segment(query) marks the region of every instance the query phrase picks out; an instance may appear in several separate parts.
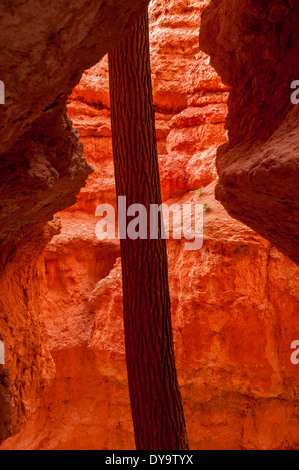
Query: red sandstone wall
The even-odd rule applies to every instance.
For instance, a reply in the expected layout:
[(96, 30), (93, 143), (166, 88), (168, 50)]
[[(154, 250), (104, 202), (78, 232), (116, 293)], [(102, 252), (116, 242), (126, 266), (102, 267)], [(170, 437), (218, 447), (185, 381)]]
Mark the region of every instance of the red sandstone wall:
[(232, 216), (246, 224), (273, 243), (279, 250), (299, 265), (299, 193), (298, 189), (299, 173), (299, 108), (291, 103), (291, 83), (299, 78), (299, 17), (298, 2), (294, 0), (212, 0), (203, 15), (200, 42), (201, 48), (211, 56), (212, 63), (223, 78), (225, 83), (231, 86), (227, 126), (230, 142), (219, 149), (217, 157), (217, 169), (219, 176), (219, 182), (216, 189), (216, 196)]
[(5, 103), (0, 105), (0, 336), (6, 346), (6, 365), (0, 368), (0, 441), (9, 434), (18, 432), (36, 410), (44, 390), (55, 374), (55, 366), (48, 348), (47, 334), (41, 312), (41, 285), (44, 280), (44, 265), (43, 250), (59, 227), (51, 222), (54, 214), (75, 203), (78, 194), (91, 170), (82, 156), (84, 147), (78, 141), (78, 134), (67, 115), (65, 103), (73, 87), (79, 82), (82, 72), (102, 58), (108, 51), (130, 28), (139, 13), (145, 10), (149, 0), (117, 0), (113, 2), (101, 0), (74, 0), (70, 2), (55, 0), (48, 2), (40, 0), (1, 2), (0, 25), (1, 29), (0, 42), (0, 79), (5, 85)]
[[(204, 248), (196, 252), (185, 252), (183, 242), (170, 240), (168, 246), (176, 357), (185, 410), (191, 449), (299, 448), (298, 417), (299, 368), (290, 363), (290, 343), (299, 337), (299, 326), (295, 316), (299, 309), (299, 293), (298, 268), (268, 243), (244, 225), (231, 219), (214, 197), (216, 148), (227, 139), (224, 127), (227, 91), (209, 64), (209, 58), (198, 49), (198, 29), (200, 14), (207, 1), (155, 1), (151, 2), (151, 30), (154, 95), (161, 176), (164, 201), (183, 203), (195, 201), (208, 203), (212, 210), (205, 213)], [(48, 449), (127, 449), (134, 447), (126, 377), (123, 336), (119, 247), (117, 242), (98, 242), (94, 233), (97, 220), (94, 216), (95, 207), (102, 202), (115, 202), (112, 156), (107, 69), (107, 60), (103, 60), (85, 73), (70, 99), (69, 114), (80, 132), (86, 159), (95, 170), (79, 195), (77, 204), (61, 214), (62, 232), (49, 243), (45, 253), (46, 280), (43, 298), (43, 314), (49, 337), (49, 343), (56, 366), (56, 378), (47, 389), (35, 419), (28, 424), (23, 433), (7, 442), (5, 448)], [(202, 196), (191, 191), (206, 186)]]

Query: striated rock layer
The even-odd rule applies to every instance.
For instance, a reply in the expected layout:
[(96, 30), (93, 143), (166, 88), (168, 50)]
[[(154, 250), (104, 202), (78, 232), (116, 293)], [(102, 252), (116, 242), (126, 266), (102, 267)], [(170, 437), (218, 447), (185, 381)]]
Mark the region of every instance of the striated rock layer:
[[(227, 140), (224, 128), (228, 91), (209, 64), (209, 58), (198, 49), (198, 29), (201, 14), (208, 1), (175, 1), (153, 0), (150, 6), (152, 62), (156, 121), (163, 199), (167, 204), (204, 203), (204, 245), (200, 251), (185, 251), (184, 241), (170, 239), (168, 243), (169, 267), (176, 357), (191, 449), (299, 449), (299, 367), (291, 364), (291, 342), (299, 338), (299, 327), (296, 315), (299, 310), (299, 268), (252, 230), (229, 216), (214, 196), (217, 175), (215, 167), (216, 148)], [(69, 99), (68, 112), (80, 133), (86, 159), (95, 170), (82, 190), (75, 205), (59, 214), (62, 224), (61, 233), (48, 244), (45, 253), (46, 284), (43, 290), (43, 318), (47, 328), (48, 342), (56, 367), (56, 377), (45, 391), (36, 414), (19, 435), (7, 441), (2, 448), (31, 449), (134, 449), (134, 443), (126, 373), (122, 313), (122, 294), (119, 244), (117, 240), (98, 241), (95, 236), (96, 219), (95, 210), (100, 203), (115, 203), (109, 100), (107, 59), (103, 60), (85, 73)]]
[(272, 242), (277, 248), (299, 264), (299, 193), (298, 189), (299, 171), (299, 108), (291, 103), (292, 82), (299, 79), (299, 14), (298, 3), (294, 0), (273, 0), (269, 2), (262, 0), (212, 0), (204, 13), (200, 37), (200, 47), (211, 56), (212, 63), (225, 82), (232, 87), (229, 103), (229, 112), (227, 122), (229, 142), (219, 149), (217, 160), (219, 179), (215, 194), (232, 216), (251, 227)]

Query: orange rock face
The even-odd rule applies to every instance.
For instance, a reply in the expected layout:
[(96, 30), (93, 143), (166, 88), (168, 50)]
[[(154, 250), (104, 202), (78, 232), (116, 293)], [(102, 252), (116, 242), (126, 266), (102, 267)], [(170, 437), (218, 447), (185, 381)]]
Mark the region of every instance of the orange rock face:
[(203, 15), (200, 37), (200, 47), (211, 56), (212, 63), (223, 78), (224, 82), (232, 87), (227, 124), (229, 135), (229, 142), (218, 150), (217, 165), (219, 180), (216, 192), (217, 197), (232, 216), (246, 224), (268, 239), (281, 251), (299, 265), (299, 194), (298, 190), (299, 170), (298, 150), (299, 146), (299, 107), (291, 103), (292, 85), (299, 77), (298, 51), (299, 47), (299, 21), (298, 6), (295, 1), (272, 0), (268, 2), (261, 0), (212, 0)]
[(91, 171), (83, 156), (83, 147), (66, 111), (66, 101), (73, 88), (79, 81), (84, 70), (99, 61), (117, 41), (130, 29), (137, 17), (147, 6), (148, 0), (89, 1), (76, 0), (71, 3), (55, 0), (46, 3), (42, 0), (30, 0), (25, 3), (17, 0), (13, 2), (2, 2), (0, 24), (1, 28), (0, 47), (1, 92), (4, 84), (4, 103), (1, 95), (0, 112), (0, 336), (6, 347), (5, 366), (0, 365), (0, 442), (12, 433), (18, 433), (29, 418), (35, 413), (44, 390), (55, 374), (55, 366), (48, 347), (47, 334), (41, 312), (41, 285), (44, 280), (44, 267), (43, 250), (59, 227), (50, 222), (54, 214), (74, 204), (78, 193)]
[[(184, 241), (169, 239), (168, 245), (170, 284), (176, 357), (191, 449), (299, 449), (299, 367), (291, 363), (291, 342), (299, 338), (299, 324), (296, 317), (299, 311), (299, 268), (253, 231), (230, 217), (214, 196), (217, 175), (215, 165), (217, 147), (226, 141), (225, 121), (228, 91), (209, 64), (209, 58), (198, 49), (198, 31), (201, 13), (209, 1), (175, 1), (153, 0), (150, 6), (153, 85), (163, 201), (169, 204), (205, 203), (203, 249), (196, 251), (185, 251)], [(2, 447), (8, 449), (135, 449), (126, 373), (122, 310), (122, 292), (119, 242), (114, 240), (98, 241), (95, 235), (95, 208), (102, 203), (115, 204), (107, 62), (106, 58), (85, 73), (69, 100), (68, 113), (80, 133), (86, 159), (95, 170), (82, 190), (75, 205), (59, 214), (62, 225), (61, 231), (48, 245), (44, 254), (46, 280), (42, 295), (42, 314), (48, 336), (48, 343), (56, 368), (56, 375), (41, 397), (38, 410), (20, 434), (6, 441)]]

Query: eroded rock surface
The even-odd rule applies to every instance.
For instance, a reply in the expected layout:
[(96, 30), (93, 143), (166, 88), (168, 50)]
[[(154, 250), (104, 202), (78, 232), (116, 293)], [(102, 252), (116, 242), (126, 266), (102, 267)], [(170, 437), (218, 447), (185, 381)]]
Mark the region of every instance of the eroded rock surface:
[(0, 106), (0, 332), (6, 348), (6, 367), (11, 385), (10, 394), (6, 394), (5, 401), (10, 400), (10, 412), (5, 415), (5, 423), (1, 423), (0, 440), (10, 434), (18, 432), (35, 411), (44, 389), (54, 376), (55, 368), (48, 346), (47, 334), (41, 314), (40, 290), (44, 277), (43, 250), (59, 227), (49, 223), (54, 214), (74, 204), (78, 193), (92, 170), (83, 157), (83, 148), (78, 135), (66, 113), (66, 100), (85, 69), (98, 62), (116, 42), (129, 30), (137, 16), (146, 8), (147, 0), (127, 1), (122, 0), (92, 1), (76, 0), (72, 2), (57, 0), (50, 2), (32, 0), (25, 2), (18, 0), (13, 2), (4, 0), (1, 4), (0, 79), (5, 84), (5, 104)]
[(12, 408), (11, 389), (10, 384), (9, 371), (5, 369), (4, 365), (0, 365), (0, 440), (1, 442), (6, 439), (11, 435), (11, 430), (12, 412), (13, 412)]
[(0, 44), (2, 52), (0, 60), (1, 79), (5, 85), (6, 105), (0, 107), (0, 155), (22, 136), (40, 116), (64, 104), (72, 89), (78, 82), (82, 73), (106, 54), (110, 48), (128, 32), (134, 20), (147, 6), (148, 0), (107, 0), (76, 0), (69, 2), (58, 0), (47, 2), (40, 0), (30, 0), (26, 2), (19, 0), (12, 2), (6, 0), (2, 1), (1, 20), (1, 35)]
[[(204, 245), (200, 251), (185, 251), (184, 241), (168, 240), (170, 283), (177, 364), (191, 449), (262, 449), (299, 448), (299, 385), (298, 366), (292, 365), (290, 345), (299, 335), (297, 316), (299, 309), (299, 294), (298, 267), (252, 230), (229, 216), (213, 195), (217, 179), (215, 160), (217, 147), (226, 141), (224, 126), (228, 91), (210, 65), (208, 57), (198, 49), (198, 29), (201, 14), (208, 1), (170, 1), (154, 0), (150, 6), (152, 61), (156, 121), (163, 199), (167, 203), (203, 203), (207, 209), (204, 214)], [(107, 60), (104, 59), (84, 74), (69, 101), (68, 112), (80, 133), (86, 159), (95, 170), (82, 190), (75, 205), (59, 214), (62, 224), (61, 233), (50, 242), (45, 250), (46, 282), (43, 293), (43, 317), (47, 327), (51, 352), (56, 365), (56, 378), (46, 390), (38, 411), (21, 434), (7, 441), (3, 448), (50, 449), (134, 449), (134, 444), (126, 372), (123, 334), (121, 273), (118, 242), (113, 240), (100, 242), (94, 237), (97, 219), (94, 215), (98, 203), (115, 203), (109, 103)]]
[(232, 216), (248, 225), (272, 242), (277, 248), (299, 264), (299, 194), (298, 190), (299, 172), (299, 108), (291, 103), (292, 82), (299, 79), (299, 9), (296, 1), (273, 0), (269, 2), (262, 0), (224, 0), (212, 0), (203, 15), (200, 39), (200, 47), (211, 56), (212, 63), (226, 84), (232, 87), (229, 102), (229, 111), (227, 123), (229, 142), (219, 149), (217, 160), (219, 183), (216, 190), (217, 197)]

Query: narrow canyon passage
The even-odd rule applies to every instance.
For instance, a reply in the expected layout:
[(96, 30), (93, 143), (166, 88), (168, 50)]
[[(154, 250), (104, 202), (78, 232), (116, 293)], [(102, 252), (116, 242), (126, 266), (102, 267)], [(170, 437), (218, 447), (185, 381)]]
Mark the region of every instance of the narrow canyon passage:
[[(168, 239), (169, 278), (176, 362), (191, 449), (276, 449), (299, 448), (299, 365), (292, 365), (290, 344), (299, 337), (299, 268), (268, 241), (240, 222), (230, 217), (215, 196), (215, 188), (219, 181), (216, 166), (216, 150), (228, 141), (225, 123), (229, 91), (210, 64), (210, 58), (198, 48), (200, 17), (209, 0), (152, 0), (149, 9), (152, 73), (158, 152), (163, 202), (180, 204), (204, 203), (204, 243), (201, 251), (185, 251), (184, 240)], [(1, 332), (7, 339), (6, 348), (16, 351), (14, 357), (8, 360), (13, 388), (8, 387), (9, 377), (3, 378), (0, 368), (0, 395), (13, 396), (15, 407), (12, 428), (13, 436), (3, 443), (1, 449), (135, 449), (126, 370), (122, 298), (122, 282), (119, 240), (97, 240), (95, 230), (98, 219), (94, 214), (98, 205), (106, 202), (117, 208), (113, 164), (108, 69), (108, 60), (106, 56), (86, 72), (67, 100), (68, 115), (78, 130), (86, 161), (94, 169), (75, 201), (73, 196), (46, 229), (36, 219), (34, 229), (24, 230), (22, 243), (15, 253), (10, 246), (1, 252), (0, 260), (11, 257), (19, 261), (18, 269), (4, 261), (5, 274), (0, 281), (1, 292), (9, 292), (7, 298), (0, 299), (1, 311), (11, 311), (11, 325), (0, 315)], [(28, 164), (31, 174), (55, 180), (55, 171), (47, 175), (41, 162)], [(82, 163), (82, 173), (73, 180), (78, 190), (91, 168)], [(12, 410), (7, 406), (4, 411), (4, 420), (9, 421)], [(59, 167), (53, 154), (53, 168)], [(63, 121), (63, 130), (68, 127), (67, 121)], [(37, 306), (41, 295), (41, 311)]]

